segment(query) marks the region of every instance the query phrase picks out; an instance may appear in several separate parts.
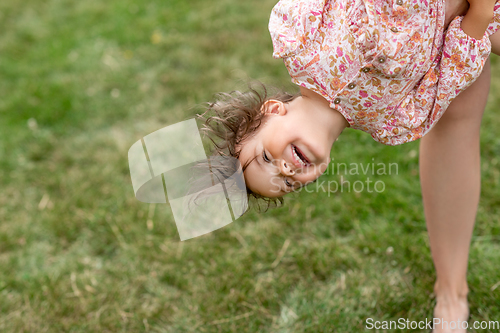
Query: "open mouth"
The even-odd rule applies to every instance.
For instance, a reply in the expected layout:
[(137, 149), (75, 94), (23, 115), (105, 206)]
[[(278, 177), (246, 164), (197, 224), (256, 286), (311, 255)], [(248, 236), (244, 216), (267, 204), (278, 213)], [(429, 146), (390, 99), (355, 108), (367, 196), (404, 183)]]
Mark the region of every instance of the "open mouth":
[(306, 166), (311, 164), (311, 163), (307, 157), (299, 148), (292, 144), (291, 146), (292, 150), (292, 154), (296, 161), (298, 161), (302, 166)]

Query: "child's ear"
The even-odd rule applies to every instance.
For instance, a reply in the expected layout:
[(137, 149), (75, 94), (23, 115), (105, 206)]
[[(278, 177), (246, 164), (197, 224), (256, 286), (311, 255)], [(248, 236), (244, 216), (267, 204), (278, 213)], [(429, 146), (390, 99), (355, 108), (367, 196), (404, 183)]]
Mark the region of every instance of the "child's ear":
[(287, 111), (284, 103), (280, 101), (271, 99), (266, 101), (265, 101), (262, 107), (262, 111), (266, 113), (266, 114), (275, 115), (286, 115)]

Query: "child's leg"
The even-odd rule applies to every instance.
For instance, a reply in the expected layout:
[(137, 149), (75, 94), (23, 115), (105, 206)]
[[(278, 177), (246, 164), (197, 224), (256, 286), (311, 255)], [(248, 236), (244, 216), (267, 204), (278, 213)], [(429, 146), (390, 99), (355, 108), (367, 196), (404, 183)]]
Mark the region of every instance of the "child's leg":
[(490, 64), (488, 60), (483, 72), (476, 82), (458, 96), (451, 104), (441, 119), (429, 133), (420, 140), (420, 174), (424, 208), (432, 255), (437, 275), (435, 288), (437, 303), (434, 313), (435, 317), (456, 321), (459, 315), (462, 321), (468, 317), (467, 295), (468, 290), (466, 277), (469, 249), (480, 193), (480, 166), (479, 135), (481, 119), (486, 104), (490, 82)]

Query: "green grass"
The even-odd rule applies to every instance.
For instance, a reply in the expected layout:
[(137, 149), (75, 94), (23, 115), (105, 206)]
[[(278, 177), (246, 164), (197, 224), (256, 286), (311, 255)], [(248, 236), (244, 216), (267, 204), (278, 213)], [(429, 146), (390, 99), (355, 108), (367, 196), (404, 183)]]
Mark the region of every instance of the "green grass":
[[(431, 292), (435, 276), (431, 260), (422, 206), (418, 172), (418, 142), (390, 148), (376, 143), (365, 133), (347, 130), (332, 152), (336, 163), (398, 163), (398, 175), (369, 176), (386, 184), (383, 193), (301, 193), (290, 197), (284, 207), (262, 214), (250, 213), (216, 232), (181, 243), (168, 205), (148, 205), (134, 199), (127, 162), (127, 150), (137, 139), (158, 129), (193, 116), (216, 92), (234, 90), (250, 78), (294, 90), (281, 61), (271, 58), (272, 46), (267, 30), (268, 15), (275, 1), (133, 1), (3, 0), (0, 4), (0, 226), (0, 332), (363, 332), (365, 318), (381, 320), (404, 318), (415, 320), (431, 318), (433, 303)], [(482, 129), (482, 197), (471, 250), (469, 275), (471, 320), (500, 320), (500, 288), (490, 289), (500, 281), (500, 116), (500, 61), (493, 57), (493, 85)], [(365, 175), (344, 175), (350, 182), (367, 180)], [(338, 174), (329, 174), (321, 178), (327, 181), (339, 180)]]

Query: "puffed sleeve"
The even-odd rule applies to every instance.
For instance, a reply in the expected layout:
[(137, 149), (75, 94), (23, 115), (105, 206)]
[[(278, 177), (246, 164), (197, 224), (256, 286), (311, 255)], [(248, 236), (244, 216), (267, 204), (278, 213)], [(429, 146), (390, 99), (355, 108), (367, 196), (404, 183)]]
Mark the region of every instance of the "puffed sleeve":
[(308, 44), (316, 33), (321, 25), (324, 8), (327, 0), (281, 0), (276, 4), (271, 13), (269, 24), (269, 29), (271, 36), (274, 50), (273, 55), (274, 58), (284, 58), (290, 56), (307, 47)]
[(458, 16), (451, 22), (445, 35), (443, 48), (441, 56), (436, 56), (430, 69), (403, 101), (395, 110), (391, 117), (393, 119), (410, 119), (405, 129), (399, 128), (396, 132), (390, 125), (372, 135), (376, 141), (391, 145), (395, 145), (415, 140), (426, 134), (442, 116), (449, 105), (456, 96), (472, 84), (480, 75), (491, 51), (488, 29), (482, 39), (476, 39), (466, 34), (461, 28), (462, 16)]
[(497, 0), (497, 1), (494, 8), (494, 16), (492, 21), (489, 25), (488, 29), (487, 30), (487, 34), (491, 36), (493, 34), (499, 30), (500, 28), (500, 0)]

